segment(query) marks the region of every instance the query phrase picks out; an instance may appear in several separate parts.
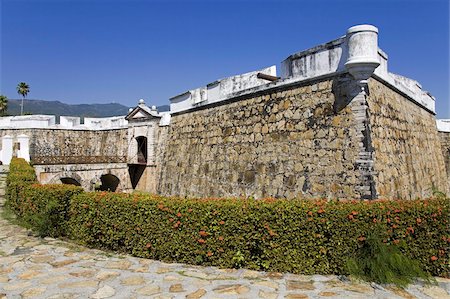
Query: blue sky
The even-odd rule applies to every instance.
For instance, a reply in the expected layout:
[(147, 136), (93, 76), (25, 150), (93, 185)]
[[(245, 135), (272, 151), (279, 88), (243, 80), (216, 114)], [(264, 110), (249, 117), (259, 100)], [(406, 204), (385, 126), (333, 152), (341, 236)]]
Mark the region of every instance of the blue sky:
[(1, 64), (0, 93), (12, 98), (18, 98), (15, 88), (18, 82), (25, 81), (30, 85), (29, 99), (59, 100), (68, 103), (106, 103), (115, 102), (134, 107), (139, 98), (144, 98), (148, 104), (168, 104), (168, 98), (184, 91), (204, 85), (217, 79), (249, 71), (279, 63), (292, 53), (312, 47), (344, 35), (347, 28), (357, 24), (368, 23), (379, 27), (379, 45), (389, 56), (389, 71), (417, 80), (437, 98), (436, 107), (439, 118), (450, 118), (449, 77), (449, 0), (424, 0), (306, 1), (189, 1), (46, 0), (1, 0)]

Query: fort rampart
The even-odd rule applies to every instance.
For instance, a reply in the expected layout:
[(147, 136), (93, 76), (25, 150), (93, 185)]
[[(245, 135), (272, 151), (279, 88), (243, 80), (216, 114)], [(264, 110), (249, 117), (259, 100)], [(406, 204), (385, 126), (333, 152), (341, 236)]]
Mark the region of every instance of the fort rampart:
[(7, 162), (14, 155), (30, 159), (43, 183), (77, 183), (90, 190), (94, 189), (123, 191), (142, 190), (165, 195), (215, 197), (240, 196), (290, 198), (296, 197), (355, 198), (359, 199), (398, 198), (409, 199), (429, 196), (436, 190), (449, 192), (450, 127), (446, 121), (438, 121), (437, 127), (435, 116), (435, 99), (415, 81), (388, 71), (388, 56), (378, 46), (378, 29), (369, 25), (351, 27), (345, 36), (325, 44), (293, 54), (282, 62), (279, 77), (275, 66), (215, 81), (205, 86), (185, 92), (170, 99), (171, 111), (159, 114), (155, 107), (147, 107), (143, 100), (126, 116), (101, 119), (86, 119), (83, 125), (77, 117), (62, 117), (58, 125), (51, 116), (27, 116), (0, 119), (2, 143), (1, 158)]

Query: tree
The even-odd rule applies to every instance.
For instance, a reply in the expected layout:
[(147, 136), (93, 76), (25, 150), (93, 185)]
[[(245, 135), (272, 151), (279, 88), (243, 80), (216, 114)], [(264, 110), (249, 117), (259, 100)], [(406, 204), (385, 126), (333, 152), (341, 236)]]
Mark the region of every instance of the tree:
[(8, 102), (8, 100), (6, 96), (2, 95), (0, 95), (0, 115), (4, 115), (7, 110)]
[(29, 86), (28, 84), (24, 82), (20, 82), (17, 87), (17, 90), (18, 94), (22, 96), (21, 109), (21, 115), (23, 115), (23, 111), (24, 101), (25, 98), (29, 92), (30, 91)]

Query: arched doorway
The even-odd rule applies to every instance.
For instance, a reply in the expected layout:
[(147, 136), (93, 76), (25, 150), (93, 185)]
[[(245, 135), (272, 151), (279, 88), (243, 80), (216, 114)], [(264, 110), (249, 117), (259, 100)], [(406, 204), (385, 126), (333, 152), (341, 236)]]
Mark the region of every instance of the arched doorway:
[(100, 187), (96, 190), (103, 191), (108, 191), (115, 192), (120, 182), (120, 181), (115, 175), (109, 174), (105, 174), (100, 177), (101, 183)]
[(81, 183), (76, 180), (76, 179), (69, 177), (62, 177), (64, 178), (60, 178), (61, 183), (64, 184), (79, 186), (81, 186)]
[(147, 162), (147, 138), (143, 136), (138, 136), (140, 137), (136, 137), (137, 145), (138, 149), (137, 150), (137, 159), (139, 164), (146, 164)]

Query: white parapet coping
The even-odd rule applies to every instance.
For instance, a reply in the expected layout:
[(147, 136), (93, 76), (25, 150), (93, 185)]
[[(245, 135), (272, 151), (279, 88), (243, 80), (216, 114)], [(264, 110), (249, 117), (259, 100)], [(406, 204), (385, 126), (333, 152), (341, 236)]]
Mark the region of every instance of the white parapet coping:
[(170, 112), (175, 113), (188, 110), (210, 104), (220, 102), (234, 94), (260, 86), (267, 84), (269, 81), (257, 77), (259, 73), (275, 77), (276, 75), (276, 66), (272, 66), (263, 69), (238, 75), (217, 80), (202, 87), (191, 90), (173, 97), (170, 100)]
[[(435, 114), (435, 98), (423, 89), (418, 82), (408, 78), (388, 72), (388, 55), (378, 47), (378, 29), (371, 25), (358, 25), (350, 28), (344, 36), (324, 44), (290, 55), (281, 64), (281, 79), (274, 82), (270, 82), (256, 77), (258, 72), (276, 76), (276, 66), (253, 72), (218, 80), (205, 86), (185, 92), (170, 99), (171, 114), (191, 110), (214, 103), (226, 101), (237, 96), (291, 84), (346, 72), (350, 72), (354, 77), (363, 73), (376, 78), (400, 92), (409, 99), (429, 111)], [(354, 78), (360, 82), (367, 82), (361, 78)]]
[(450, 119), (438, 119), (437, 121), (436, 119), (437, 130), (440, 132), (446, 132), (450, 133)]
[(60, 116), (60, 124), (56, 124), (56, 116), (52, 115), (27, 115), (25, 116), (16, 116), (0, 117), (0, 129), (61, 129), (84, 130), (103, 130), (123, 128), (127, 128), (128, 122), (125, 118), (125, 116), (120, 116), (100, 118), (85, 118), (85, 123), (80, 125), (80, 117), (66, 116)]

